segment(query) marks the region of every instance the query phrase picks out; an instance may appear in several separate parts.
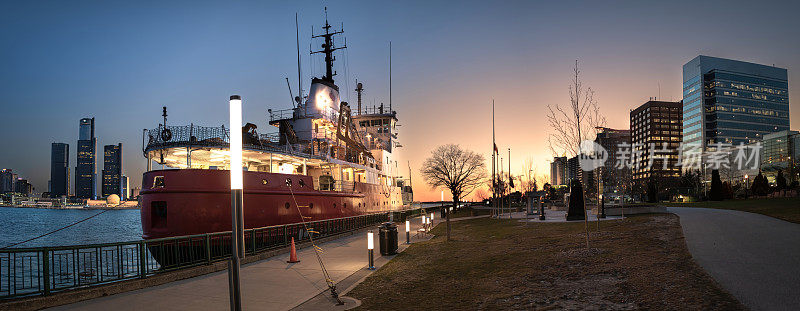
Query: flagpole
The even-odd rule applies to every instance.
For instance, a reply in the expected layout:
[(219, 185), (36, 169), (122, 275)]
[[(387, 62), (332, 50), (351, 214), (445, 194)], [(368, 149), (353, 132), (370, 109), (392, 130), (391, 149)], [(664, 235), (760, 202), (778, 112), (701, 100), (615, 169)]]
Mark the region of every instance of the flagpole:
[(495, 152), (496, 148), (495, 135), (495, 127), (494, 112), (495, 104), (493, 98), (492, 103), (492, 138), (493, 142), (492, 157), (492, 186), (491, 184), (492, 190), (492, 214), (496, 214), (497, 203), (496, 194), (496, 182), (495, 178), (496, 172), (496, 163)]
[[(510, 148), (508, 148), (509, 156), (508, 155), (508, 160), (509, 172), (508, 170), (509, 178), (509, 185), (510, 187), (513, 183), (512, 180), (511, 169), (511, 165), (510, 154), (511, 156)], [(511, 203), (511, 199), (510, 194), (509, 196), (509, 206), (508, 204), (509, 210), (509, 219), (513, 218), (512, 217), (511, 215), (512, 211)], [(511, 193), (511, 188), (509, 188), (509, 194)]]

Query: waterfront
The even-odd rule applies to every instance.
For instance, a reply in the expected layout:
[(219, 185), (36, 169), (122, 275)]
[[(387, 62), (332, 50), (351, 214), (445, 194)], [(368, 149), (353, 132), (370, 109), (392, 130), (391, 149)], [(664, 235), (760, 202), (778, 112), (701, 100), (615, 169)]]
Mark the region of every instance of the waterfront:
[[(92, 219), (55, 233), (17, 246), (15, 247), (36, 247), (131, 241), (140, 240), (142, 233), (140, 215), (139, 210), (108, 210), (108, 211)], [(67, 209), (47, 209), (0, 207), (0, 236), (0, 247), (4, 247), (60, 228), (104, 211), (102, 210)]]

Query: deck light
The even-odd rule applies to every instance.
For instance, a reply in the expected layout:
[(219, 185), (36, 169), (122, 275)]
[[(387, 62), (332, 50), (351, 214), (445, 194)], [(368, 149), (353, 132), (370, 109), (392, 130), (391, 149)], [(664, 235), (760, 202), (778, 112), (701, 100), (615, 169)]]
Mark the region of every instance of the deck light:
[(233, 94), (230, 98), (230, 125), (230, 146), (229, 146), (231, 186), (231, 205), (232, 227), (232, 249), (230, 263), (228, 268), (229, 282), (230, 310), (242, 311), (241, 300), (240, 277), (240, 262), (244, 255), (243, 211), (242, 213), (243, 197), (242, 147), (242, 104), (241, 97)]
[(374, 257), (373, 253), (374, 245), (373, 239), (374, 239), (372, 231), (368, 231), (367, 235), (368, 243), (368, 265), (367, 269), (369, 270), (373, 270), (375, 269), (374, 264)]

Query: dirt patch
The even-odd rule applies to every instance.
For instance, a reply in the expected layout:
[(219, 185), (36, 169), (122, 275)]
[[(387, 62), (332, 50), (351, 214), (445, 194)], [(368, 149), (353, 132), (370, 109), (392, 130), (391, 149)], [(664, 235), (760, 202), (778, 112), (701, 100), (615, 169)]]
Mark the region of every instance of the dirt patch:
[(670, 310), (679, 309), (734, 310), (743, 309), (742, 305), (715, 283), (692, 259), (686, 248), (677, 216), (666, 214), (635, 216), (622, 221), (607, 221), (590, 234), (591, 249), (586, 249), (582, 223), (544, 223), (529, 227), (514, 221), (477, 219), (451, 223), (454, 241), (446, 242), (442, 236), (443, 225), (434, 229), (435, 238), (427, 242), (414, 244), (370, 277), (348, 294), (363, 301), (360, 310), (402, 309), (409, 310), (431, 309), (480, 310), (508, 309), (519, 310), (628, 310), (639, 309)]

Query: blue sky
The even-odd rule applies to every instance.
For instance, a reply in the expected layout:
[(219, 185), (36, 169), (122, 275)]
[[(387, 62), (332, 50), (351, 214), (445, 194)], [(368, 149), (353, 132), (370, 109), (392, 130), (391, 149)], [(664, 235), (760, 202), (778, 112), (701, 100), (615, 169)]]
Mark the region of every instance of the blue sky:
[[(170, 124), (220, 125), (227, 122), (227, 97), (232, 94), (243, 95), (246, 119), (266, 131), (266, 110), (290, 108), (285, 78), (289, 78), (295, 95), (297, 86), (294, 15), (299, 12), (304, 86), (323, 70), (321, 57), (308, 55), (311, 27), (322, 25), (326, 5), (332, 25), (343, 23), (349, 49), (337, 55), (337, 81), (345, 99), (355, 103), (355, 78), (364, 83), (366, 104), (388, 102), (388, 41), (393, 41), (393, 104), (400, 116), (403, 160), (410, 160), (415, 176), (425, 156), (437, 145), (452, 142), (491, 155), (490, 99), (497, 99), (498, 142), (502, 149), (512, 148), (512, 169), (519, 169), (526, 158), (534, 159), (540, 173), (547, 173), (545, 105), (567, 102), (570, 67), (579, 58), (586, 84), (592, 86), (611, 127), (628, 128), (628, 110), (661, 93), (661, 99), (680, 100), (681, 66), (699, 54), (777, 65), (789, 70), (792, 129), (797, 129), (798, 111), (794, 103), (800, 95), (794, 86), (800, 71), (800, 6), (789, 2), (567, 1), (550, 2), (438, 1), (229, 1), (5, 1), (0, 6), (0, 126), (3, 137), (0, 167), (11, 168), (31, 180), (39, 192), (47, 189), (51, 141), (71, 144), (70, 161), (74, 171), (78, 121), (81, 117), (96, 117), (99, 150), (106, 144), (124, 143), (125, 172), (137, 186), (145, 164), (141, 151), (142, 129), (155, 127), (160, 121), (160, 106), (168, 106)], [(414, 184), (423, 198), (438, 199), (438, 191), (430, 191), (417, 179)], [(103, 161), (98, 159), (98, 175)]]

